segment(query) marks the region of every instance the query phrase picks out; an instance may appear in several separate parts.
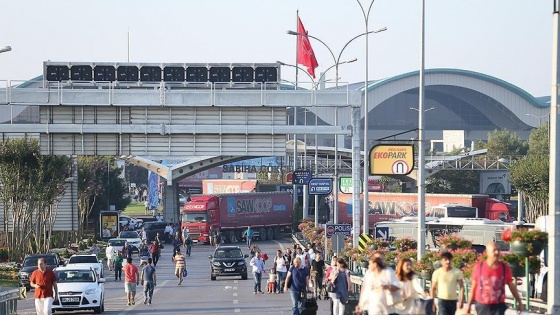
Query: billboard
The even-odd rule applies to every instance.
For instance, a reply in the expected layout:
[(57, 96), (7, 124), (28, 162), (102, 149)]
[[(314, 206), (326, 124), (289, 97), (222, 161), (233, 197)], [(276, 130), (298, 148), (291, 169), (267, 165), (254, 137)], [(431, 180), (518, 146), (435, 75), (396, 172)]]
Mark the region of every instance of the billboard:
[(101, 228), (100, 234), (102, 239), (107, 239), (117, 237), (119, 233), (119, 212), (115, 211), (102, 211), (100, 214), (100, 230)]
[(406, 175), (411, 173), (414, 167), (414, 154), (413, 145), (405, 144), (381, 144), (373, 147), (369, 153), (370, 175)]
[(509, 171), (505, 170), (498, 170), (496, 171), (484, 171), (480, 172), (480, 193), (488, 195), (494, 197), (497, 195), (511, 195), (511, 185), (509, 181)]

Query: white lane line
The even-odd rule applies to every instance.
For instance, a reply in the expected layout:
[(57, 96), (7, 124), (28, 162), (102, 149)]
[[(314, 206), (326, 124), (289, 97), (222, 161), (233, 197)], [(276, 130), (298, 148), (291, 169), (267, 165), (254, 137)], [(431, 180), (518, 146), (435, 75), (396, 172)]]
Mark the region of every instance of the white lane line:
[(283, 244), (278, 241), (274, 240), (271, 240), (276, 243), (280, 246), (280, 247), (283, 253), (285, 252), (285, 248)]
[(237, 300), (233, 300), (233, 304), (239, 304), (239, 301)]
[(238, 308), (234, 310), (235, 313), (239, 313), (242, 311)]
[(233, 290), (237, 290), (239, 288), (237, 286), (233, 286)]
[[(140, 305), (143, 305), (143, 299), (144, 299), (143, 295), (143, 291), (137, 289), (136, 298), (136, 304), (131, 306), (126, 306), (128, 307), (117, 315), (124, 315), (128, 314), (129, 311), (133, 311), (134, 309)], [(154, 297), (157, 292), (171, 280), (166, 280), (161, 284), (156, 286), (154, 290)], [(126, 298), (125, 296), (125, 300), (126, 302)]]
[(233, 296), (236, 297), (238, 296), (238, 293), (233, 293)]

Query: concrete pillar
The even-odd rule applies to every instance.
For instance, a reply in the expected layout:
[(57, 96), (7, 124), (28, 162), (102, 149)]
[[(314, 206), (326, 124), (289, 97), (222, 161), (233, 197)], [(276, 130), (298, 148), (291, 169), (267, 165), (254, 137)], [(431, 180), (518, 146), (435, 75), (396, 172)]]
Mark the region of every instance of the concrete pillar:
[(172, 182), (171, 185), (166, 185), (164, 189), (163, 212), (164, 222), (179, 222), (180, 218), (179, 213), (180, 213), (178, 196), (179, 192), (178, 182)]

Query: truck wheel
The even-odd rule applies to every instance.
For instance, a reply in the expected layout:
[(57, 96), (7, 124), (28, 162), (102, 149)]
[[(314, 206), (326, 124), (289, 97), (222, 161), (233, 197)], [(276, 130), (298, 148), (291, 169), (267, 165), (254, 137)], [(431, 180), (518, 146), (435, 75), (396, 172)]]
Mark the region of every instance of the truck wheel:
[(269, 227), (268, 229), (267, 227), (267, 238), (268, 240), (272, 240), (274, 239), (273, 230), (273, 229)]
[(279, 227), (275, 227), (273, 232), (274, 236), (274, 239), (279, 239), (281, 238), (281, 234), (280, 229)]
[(229, 234), (228, 238), (229, 244), (230, 242), (232, 244), (237, 243), (237, 238), (234, 231), (230, 231)]
[(265, 228), (261, 228), (259, 231), (259, 240), (262, 241), (266, 241), (267, 239), (266, 229)]

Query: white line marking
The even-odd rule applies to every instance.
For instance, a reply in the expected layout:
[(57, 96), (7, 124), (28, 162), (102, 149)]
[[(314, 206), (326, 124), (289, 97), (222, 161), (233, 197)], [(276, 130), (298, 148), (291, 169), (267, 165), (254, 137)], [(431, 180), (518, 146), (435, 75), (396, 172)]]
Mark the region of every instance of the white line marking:
[(241, 311), (241, 310), (237, 308), (237, 309), (234, 310), (235, 313), (240, 313)]
[(280, 247), (283, 253), (285, 252), (285, 248), (283, 244), (278, 241), (274, 240), (271, 240), (276, 243), (280, 246)]
[[(143, 305), (143, 295), (142, 290), (137, 290), (136, 299), (135, 299), (137, 303), (136, 304), (131, 306), (126, 306), (128, 307), (117, 315), (125, 315), (132, 311), (137, 307), (140, 305)], [(161, 284), (156, 286), (154, 290), (154, 296), (159, 291), (161, 287), (165, 286), (167, 283), (171, 281), (172, 280), (166, 280)], [(125, 303), (126, 301), (126, 295), (124, 301)], [(141, 293), (139, 295), (138, 291), (139, 292)]]
[(238, 295), (238, 293), (233, 293), (233, 296), (237, 297)]
[(239, 304), (239, 301), (237, 300), (233, 300), (233, 304)]

